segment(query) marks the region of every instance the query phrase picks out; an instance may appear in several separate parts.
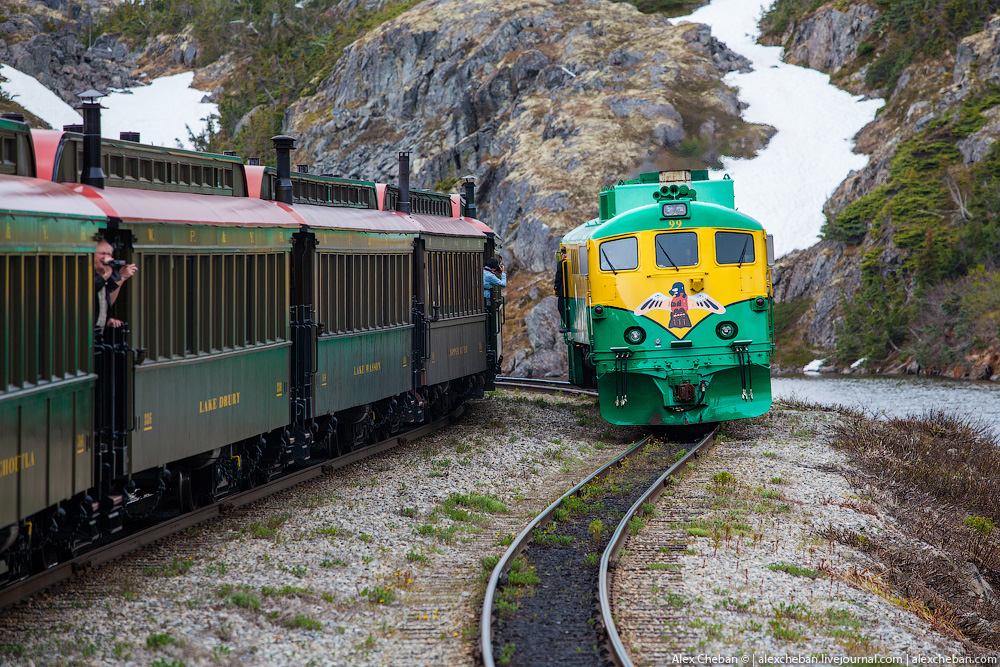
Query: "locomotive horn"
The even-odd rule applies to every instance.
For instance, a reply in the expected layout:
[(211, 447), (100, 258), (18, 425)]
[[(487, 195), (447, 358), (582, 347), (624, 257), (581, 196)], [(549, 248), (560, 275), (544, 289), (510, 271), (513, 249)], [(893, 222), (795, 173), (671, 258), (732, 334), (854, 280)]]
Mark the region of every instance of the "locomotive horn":
[(410, 152), (398, 152), (399, 162), (399, 196), (397, 202), (397, 211), (407, 214), (411, 214), (411, 204), (409, 196), (409, 191), (410, 169), (409, 158)]
[(289, 205), (293, 203), (293, 191), (290, 176), (290, 151), (294, 148), (295, 138), (285, 135), (271, 137), (276, 154), (277, 176), (276, 200)]
[(95, 90), (91, 89), (77, 95), (84, 100), (80, 108), (83, 115), (83, 169), (81, 175), (81, 183), (103, 189), (105, 184), (105, 175), (101, 167), (101, 122), (100, 111), (102, 107), (99, 100), (106, 95)]

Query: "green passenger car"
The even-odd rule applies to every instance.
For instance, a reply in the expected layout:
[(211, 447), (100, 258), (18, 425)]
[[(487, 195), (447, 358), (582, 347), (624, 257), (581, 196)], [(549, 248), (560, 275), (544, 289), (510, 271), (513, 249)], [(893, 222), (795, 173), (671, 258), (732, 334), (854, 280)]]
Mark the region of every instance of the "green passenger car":
[[(106, 219), (100, 209), (56, 184), (0, 174), (0, 412), (0, 546), (17, 535), (17, 523), (86, 491), (92, 485), (92, 440), (94, 376), (91, 348), (93, 323), (93, 267), (94, 235)], [(5, 145), (13, 145), (10, 134), (0, 133)]]

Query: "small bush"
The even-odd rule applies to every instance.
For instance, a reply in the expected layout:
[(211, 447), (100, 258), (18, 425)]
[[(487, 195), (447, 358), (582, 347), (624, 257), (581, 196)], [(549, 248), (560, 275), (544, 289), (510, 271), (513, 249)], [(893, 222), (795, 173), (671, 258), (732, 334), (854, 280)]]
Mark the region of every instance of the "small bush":
[(731, 485), (736, 483), (736, 477), (727, 471), (722, 471), (715, 474), (710, 478), (712, 482), (717, 485)]
[(237, 606), (254, 610), (259, 610), (261, 605), (260, 599), (256, 595), (245, 592), (235, 592), (228, 597), (229, 602)]

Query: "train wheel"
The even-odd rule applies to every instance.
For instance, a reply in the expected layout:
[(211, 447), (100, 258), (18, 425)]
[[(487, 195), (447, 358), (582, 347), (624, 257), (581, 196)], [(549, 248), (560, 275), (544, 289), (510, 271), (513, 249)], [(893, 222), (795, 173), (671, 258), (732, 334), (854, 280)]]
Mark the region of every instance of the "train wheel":
[(197, 506), (195, 499), (191, 474), (187, 471), (181, 471), (176, 474), (177, 482), (178, 502), (181, 512), (185, 513), (193, 511)]

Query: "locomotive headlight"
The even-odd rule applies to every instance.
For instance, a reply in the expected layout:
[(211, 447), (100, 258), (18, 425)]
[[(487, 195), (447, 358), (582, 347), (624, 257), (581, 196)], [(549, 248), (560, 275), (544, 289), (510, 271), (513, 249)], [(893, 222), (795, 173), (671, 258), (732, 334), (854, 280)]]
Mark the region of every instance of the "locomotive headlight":
[(630, 327), (624, 333), (625, 341), (630, 344), (637, 345), (645, 341), (646, 335), (645, 331), (639, 327)]
[(726, 340), (734, 338), (739, 330), (734, 322), (725, 321), (717, 325), (716, 330), (718, 336), (722, 339)]
[(661, 213), (663, 218), (680, 217), (685, 217), (688, 213), (688, 205), (684, 202), (668, 202), (661, 205)]

